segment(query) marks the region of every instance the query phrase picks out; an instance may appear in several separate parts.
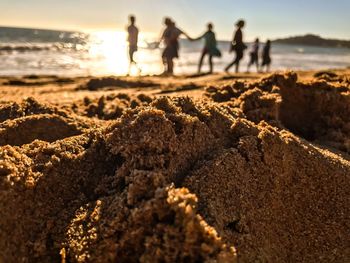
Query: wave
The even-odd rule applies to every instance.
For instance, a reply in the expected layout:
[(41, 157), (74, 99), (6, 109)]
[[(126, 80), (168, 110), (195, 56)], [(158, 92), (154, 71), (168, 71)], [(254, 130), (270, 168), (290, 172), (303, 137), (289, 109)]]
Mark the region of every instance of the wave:
[(4, 27), (0, 27), (0, 42), (20, 42), (24, 43), (29, 42), (52, 43), (59, 42), (64, 43), (83, 44), (87, 42), (89, 38), (89, 35), (81, 32), (60, 31), (52, 30), (35, 29), (25, 28), (18, 28)]
[(51, 51), (65, 51), (69, 50), (76, 51), (86, 50), (87, 48), (86, 46), (81, 44), (63, 43), (39, 44), (41, 43), (34, 44), (36, 43), (24, 44), (20, 43), (18, 44), (0, 44), (0, 53), (21, 53), (30, 52)]

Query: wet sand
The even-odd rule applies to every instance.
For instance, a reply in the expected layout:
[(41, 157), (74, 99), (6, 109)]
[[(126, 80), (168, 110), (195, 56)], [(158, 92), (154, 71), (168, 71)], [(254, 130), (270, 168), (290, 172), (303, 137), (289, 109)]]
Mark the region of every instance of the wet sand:
[(299, 72), (295, 73), (181, 76), (168, 78), (153, 76), (144, 77), (64, 78), (54, 76), (0, 77), (0, 236), (0, 262), (350, 262), (350, 218), (350, 69), (320, 72)]

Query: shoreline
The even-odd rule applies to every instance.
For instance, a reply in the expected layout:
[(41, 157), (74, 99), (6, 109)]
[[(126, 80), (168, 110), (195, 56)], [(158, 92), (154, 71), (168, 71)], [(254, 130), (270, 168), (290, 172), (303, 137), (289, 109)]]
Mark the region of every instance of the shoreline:
[[(100, 76), (79, 76), (75, 77), (52, 75), (35, 75), (13, 76), (0, 76), (0, 93), (2, 102), (9, 101), (18, 101), (31, 96), (44, 102), (55, 103), (59, 103), (59, 95), (65, 101), (77, 99), (81, 99), (85, 96), (91, 96), (95, 97), (116, 92), (123, 92), (128, 94), (137, 93), (144, 93), (151, 96), (161, 96), (165, 95), (172, 96), (183, 95), (198, 98), (203, 95), (204, 88), (211, 85), (216, 86), (230, 84), (235, 81), (256, 81), (275, 73), (282, 74), (290, 71), (277, 71), (268, 73), (237, 73), (229, 74), (225, 73), (180, 75), (167, 77), (159, 75), (141, 76), (116, 76), (112, 75)], [(331, 72), (349, 77), (350, 73), (350, 69), (345, 68), (341, 69), (334, 69), (302, 71), (291, 71), (297, 73), (300, 81), (308, 81), (313, 79), (314, 75), (320, 72)], [(106, 87), (98, 87), (94, 89), (86, 90), (79, 90), (78, 87), (92, 81), (101, 79), (110, 79), (110, 83), (101, 83)], [(147, 83), (152, 83), (148, 87)], [(51, 92), (55, 96), (50, 96)]]

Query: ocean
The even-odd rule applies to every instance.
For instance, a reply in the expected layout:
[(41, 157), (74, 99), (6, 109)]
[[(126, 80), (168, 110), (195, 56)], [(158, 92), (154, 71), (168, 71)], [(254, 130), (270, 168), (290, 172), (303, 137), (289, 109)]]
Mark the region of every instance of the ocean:
[[(125, 75), (129, 72), (128, 64), (126, 36), (125, 32), (111, 31), (105, 31), (89, 33), (13, 28), (0, 27), (0, 76), (34, 75), (88, 76), (117, 75)], [(350, 67), (350, 49), (342, 48), (333, 48), (302, 46), (278, 44), (272, 44), (271, 54), (272, 58), (271, 70), (313, 70)], [(135, 56), (141, 70), (142, 75), (153, 75), (162, 73), (161, 48), (156, 48), (150, 44), (157, 39), (141, 34), (139, 49)], [(182, 39), (180, 43), (180, 57), (176, 62), (175, 74), (191, 74), (196, 73), (201, 50), (203, 45), (202, 41), (192, 42)], [(215, 65), (214, 70), (218, 72), (223, 70), (225, 66), (233, 60), (234, 55), (228, 53), (229, 41), (219, 41), (219, 47), (222, 52), (223, 57), (214, 59)], [(241, 64), (241, 71), (246, 72), (249, 58), (248, 50)], [(131, 68), (131, 74), (138, 74), (137, 68)], [(208, 70), (206, 60), (202, 71)], [(255, 67), (251, 67), (252, 72), (256, 71)]]

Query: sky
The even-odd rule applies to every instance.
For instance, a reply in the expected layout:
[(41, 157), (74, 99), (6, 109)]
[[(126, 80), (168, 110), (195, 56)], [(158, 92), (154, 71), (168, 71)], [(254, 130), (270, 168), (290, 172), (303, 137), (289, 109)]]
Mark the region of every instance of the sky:
[(125, 30), (128, 14), (134, 14), (137, 18), (137, 23), (141, 32), (149, 32), (155, 36), (159, 35), (163, 27), (162, 22), (164, 16), (169, 16), (173, 18), (181, 29), (194, 37), (204, 32), (206, 23), (210, 22), (214, 24), (218, 39), (231, 39), (236, 21), (241, 18), (246, 20), (245, 36), (246, 40), (252, 40), (256, 37), (272, 39), (282, 37), (312, 33), (331, 38), (350, 39), (350, 0), (242, 0), (238, 1), (234, 0), (0, 0), (0, 9), (2, 13), (0, 17), (0, 26), (9, 26), (69, 30), (90, 31), (103, 30)]

